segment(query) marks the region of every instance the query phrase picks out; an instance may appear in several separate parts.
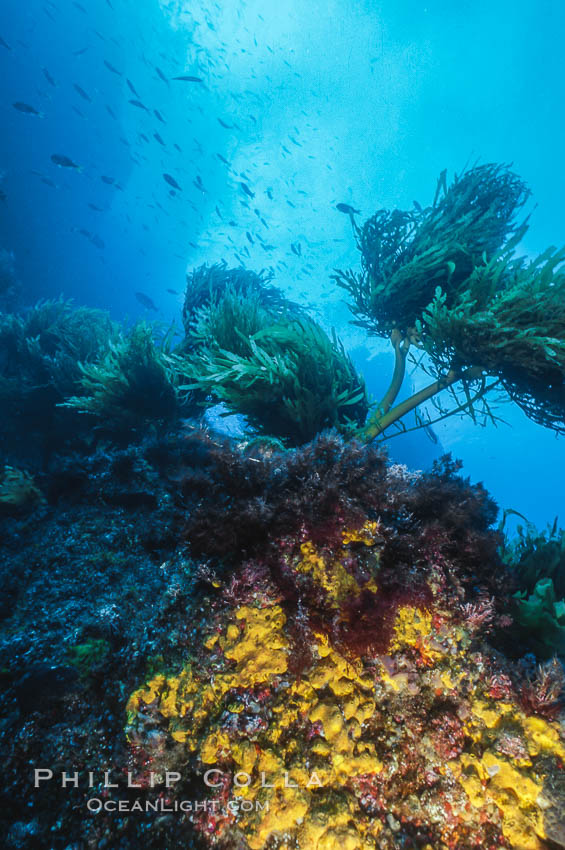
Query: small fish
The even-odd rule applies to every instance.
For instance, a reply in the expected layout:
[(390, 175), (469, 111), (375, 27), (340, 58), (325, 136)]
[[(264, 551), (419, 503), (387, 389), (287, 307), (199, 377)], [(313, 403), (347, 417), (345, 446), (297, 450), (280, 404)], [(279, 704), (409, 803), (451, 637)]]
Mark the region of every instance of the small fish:
[(22, 102), (14, 102), (12, 105), (14, 109), (15, 109), (23, 113), (39, 117), (43, 117), (43, 115), (32, 106), (26, 103)]
[(115, 113), (112, 108), (108, 105), (106, 105), (106, 109), (110, 115), (114, 120), (117, 120), (117, 117)]
[(56, 184), (50, 178), (46, 177), (41, 177), (41, 182), (42, 182), (46, 185), (52, 188), (57, 188)]
[(423, 428), (426, 434), (433, 444), (438, 444), (439, 441), (438, 438), (436, 434), (430, 426), (424, 423)]
[(240, 186), (244, 193), (250, 197), (250, 198), (254, 198), (255, 194), (249, 187), (246, 183), (240, 181)]
[(139, 98), (139, 95), (135, 87), (131, 81), (127, 78), (126, 79), (127, 84), (131, 91), (135, 96), (137, 98)]
[(92, 203), (89, 203), (88, 205), (90, 209), (94, 210), (93, 211), (101, 212), (105, 211), (103, 209)]
[(9, 44), (0, 36), (0, 46), (8, 50), (11, 50), (11, 48)]
[(102, 174), (101, 179), (105, 184), (110, 185), (114, 184), (115, 180), (115, 178), (103, 175)]
[(271, 188), (267, 189), (267, 192), (266, 192), (269, 198), (269, 199), (273, 200), (273, 192)]
[(180, 295), (178, 291), (174, 289), (168, 288), (166, 291), (171, 294), (176, 296)]
[(248, 240), (251, 244), (254, 244), (254, 241), (252, 236), (249, 231), (246, 231), (246, 236)]
[(89, 103), (92, 102), (90, 97), (86, 91), (79, 85), (77, 84), (73, 84), (73, 87), (82, 98)]
[(73, 5), (80, 11), (85, 14), (87, 14), (87, 11), (84, 6), (83, 6), (78, 2), (75, 1), (77, 0), (73, 0)]
[(154, 113), (157, 118), (161, 123), (166, 124), (165, 120), (156, 108), (154, 111)]
[(360, 211), (345, 203), (339, 203), (335, 206), (337, 210), (343, 213), (351, 216), (358, 213), (359, 215)]
[(59, 167), (64, 168), (70, 168), (80, 170), (80, 167), (71, 159), (65, 155), (57, 154), (53, 154), (50, 158), (53, 163)]
[(226, 129), (232, 129), (232, 126), (223, 121), (221, 118), (219, 118), (217, 119), (221, 126), (225, 128)]
[(300, 242), (296, 242), (298, 243), (291, 243), (291, 249), (295, 255), (300, 256), (301, 256), (302, 252), (302, 250)]
[(180, 147), (177, 143), (174, 143), (173, 145), (178, 152), (181, 153), (182, 153), (182, 151)]
[(7, 197), (7, 195), (4, 191), (0, 189), (0, 202), (2, 202), (6, 201)]
[(96, 234), (93, 234), (90, 241), (100, 250), (104, 250), (105, 246), (105, 244), (101, 237)]
[(228, 160), (222, 155), (218, 153), (217, 152), (217, 157), (225, 164), (229, 166), (230, 164)]
[(135, 292), (135, 296), (140, 303), (147, 309), (150, 309), (158, 313), (158, 308), (153, 301), (149, 296), (142, 292)]
[(107, 60), (104, 60), (104, 64), (108, 69), (111, 72), (119, 76), (122, 76), (122, 72), (121, 72)]
[(421, 213), (422, 211), (422, 207), (420, 203), (414, 199), (413, 204), (417, 212)]
[(203, 79), (199, 77), (187, 75), (182, 75), (184, 76), (179, 76), (171, 78), (174, 80), (192, 82), (199, 83), (203, 82)]
[(173, 188), (179, 191), (183, 191), (182, 190), (180, 186), (177, 182), (171, 175), (167, 173), (163, 173), (163, 177), (166, 182)]
[(196, 179), (193, 182), (197, 189), (198, 189), (203, 192), (206, 192), (205, 188), (202, 182), (200, 175), (197, 175)]
[(139, 100), (135, 99), (131, 99), (130, 98), (129, 103), (145, 111), (149, 111), (145, 105)]
[(89, 48), (87, 45), (86, 47), (79, 49), (73, 52), (73, 55), (78, 56), (83, 55)]
[(156, 132), (153, 135), (157, 142), (163, 146), (165, 146), (165, 143), (160, 135)]
[(169, 84), (169, 80), (168, 79), (161, 69), (157, 66), (155, 66), (155, 69), (158, 75), (167, 85)]
[(54, 87), (56, 86), (56, 83), (54, 79), (46, 68), (43, 68), (43, 73), (48, 83)]

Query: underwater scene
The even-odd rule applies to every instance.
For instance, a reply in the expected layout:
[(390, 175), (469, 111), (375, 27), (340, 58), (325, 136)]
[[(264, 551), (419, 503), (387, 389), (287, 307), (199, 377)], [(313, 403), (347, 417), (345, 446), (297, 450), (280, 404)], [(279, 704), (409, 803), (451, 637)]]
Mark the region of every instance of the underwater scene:
[(2, 0), (0, 21), (0, 848), (19, 850), (548, 850), (565, 847), (565, 235), (564, 4), (552, 0)]

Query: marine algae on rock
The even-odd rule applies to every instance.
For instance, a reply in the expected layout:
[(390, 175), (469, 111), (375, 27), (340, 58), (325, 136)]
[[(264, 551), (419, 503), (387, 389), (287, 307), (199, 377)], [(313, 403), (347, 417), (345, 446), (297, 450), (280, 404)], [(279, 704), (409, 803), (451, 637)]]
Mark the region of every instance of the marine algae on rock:
[(24, 471), (6, 465), (0, 472), (0, 513), (29, 511), (45, 501), (44, 496), (36, 485), (32, 476)]
[[(446, 586), (428, 576), (429, 594), (425, 602), (397, 604), (386, 646), (360, 653), (351, 648), (328, 623), (342, 615), (348, 596), (361, 591), (351, 563), (363, 549), (380, 548), (381, 525), (368, 519), (357, 528), (343, 528), (342, 546), (330, 552), (299, 538), (285, 557), (300, 578), (306, 574), (327, 591), (326, 617), (312, 616), (302, 630), (295, 627), (301, 616), (276, 590), (252, 589), (235, 604), (224, 589), (221, 602), (211, 607), (209, 630), (185, 667), (176, 674), (155, 675), (130, 696), (127, 732), (137, 779), (189, 766), (193, 777), (200, 778), (202, 797), (217, 801), (213, 809), (190, 814), (206, 845), (270, 850), (276, 848), (310, 850), (394, 848), (412, 846), (458, 850), (474, 847), (542, 850), (547, 826), (565, 802), (545, 789), (556, 788), (565, 766), (565, 740), (559, 722), (526, 712), (515, 672), (449, 604)], [(308, 634), (310, 658), (297, 673), (292, 659)], [(379, 601), (378, 557), (374, 573), (363, 589)], [(170, 745), (152, 748), (153, 737), (165, 733)]]

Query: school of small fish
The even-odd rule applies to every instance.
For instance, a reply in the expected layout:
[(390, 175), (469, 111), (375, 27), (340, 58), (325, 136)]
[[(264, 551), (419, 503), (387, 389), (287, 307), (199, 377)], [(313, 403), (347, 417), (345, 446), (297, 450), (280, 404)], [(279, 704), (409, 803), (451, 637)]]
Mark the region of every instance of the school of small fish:
[[(274, 85), (274, 71), (282, 67), (288, 79), (303, 79), (280, 46), (267, 44), (257, 65), (251, 65), (248, 91), (230, 91), (231, 61), (238, 51), (252, 55), (252, 49), (237, 36), (231, 44), (219, 35), (220, 2), (197, 1), (185, 16), (189, 32), (200, 26), (201, 44), (195, 40), (179, 57), (142, 38), (138, 51), (138, 74), (126, 55), (125, 46), (112, 27), (113, 16), (118, 13), (119, 1), (105, 0), (108, 29), (101, 31), (98, 9), (72, 1), (70, 13), (61, 0), (37, 0), (46, 18), (45, 28), (65, 26), (65, 14), (78, 14), (86, 24), (81, 41), (72, 46), (63, 64), (68, 74), (38, 61), (37, 84), (32, 91), (22, 84), (21, 96), (8, 102), (21, 121), (41, 118), (41, 126), (60, 121), (61, 107), (67, 105), (70, 121), (89, 122), (93, 132), (103, 125), (108, 146), (122, 144), (132, 165), (144, 170), (152, 188), (147, 220), (141, 227), (148, 233), (161, 216), (173, 216), (189, 236), (173, 253), (191, 263), (190, 249), (197, 254), (202, 242), (223, 241), (219, 258), (234, 266), (266, 267), (276, 276), (288, 276), (297, 284), (314, 275), (319, 257), (324, 254), (324, 242), (304, 228), (299, 210), (307, 203), (310, 212), (319, 213), (319, 205), (301, 184), (299, 166), (292, 177), (277, 178), (277, 162), (262, 162), (260, 139), (255, 146), (256, 155), (242, 171), (234, 163), (238, 145), (261, 127), (263, 111), (269, 111), (269, 95), (260, 96), (250, 88), (255, 79)], [(106, 242), (98, 235), (90, 217), (110, 212), (115, 191), (129, 195), (128, 175), (106, 165), (98, 168), (91, 154), (72, 145), (73, 132), (65, 132), (58, 147), (44, 152), (43, 167), (29, 170), (49, 191), (82, 191), (89, 220), (71, 227), (73, 232), (86, 238), (101, 252)], [(308, 135), (316, 130), (313, 117), (304, 110), (280, 133), (280, 162), (298, 156), (316, 160), (315, 146), (309, 146)], [(358, 209), (336, 197), (329, 207), (348, 216), (355, 231)], [(0, 35), (0, 49), (14, 57), (23, 44), (6, 32)], [(131, 291), (146, 310), (160, 309), (149, 296)], [(280, 226), (279, 205), (291, 208), (291, 225)], [(206, 138), (194, 134), (195, 119), (210, 128)], [(178, 137), (180, 97), (187, 129)], [(106, 196), (88, 194), (96, 183), (105, 187)], [(210, 236), (201, 234), (211, 211)], [(298, 296), (310, 305), (307, 285)], [(333, 171), (331, 160), (318, 167)], [(160, 4), (173, 13), (174, 2)], [(0, 201), (10, 201), (2, 187)], [(258, 24), (265, 23), (264, 15), (257, 13)], [(129, 200), (137, 207), (139, 199), (136, 195)]]

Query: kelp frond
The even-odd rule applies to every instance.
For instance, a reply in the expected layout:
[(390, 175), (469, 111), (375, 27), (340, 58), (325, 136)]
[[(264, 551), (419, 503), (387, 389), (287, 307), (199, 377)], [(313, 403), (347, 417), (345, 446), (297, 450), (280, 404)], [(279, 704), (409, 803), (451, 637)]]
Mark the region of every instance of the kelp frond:
[(89, 363), (106, 353), (111, 343), (117, 336), (117, 328), (105, 312), (85, 307), (75, 307), (70, 300), (59, 299), (41, 302), (22, 314), (0, 314), (0, 398), (5, 414), (1, 427), (7, 427), (10, 422), (14, 429), (22, 416), (33, 429), (44, 426), (46, 420), (54, 416), (56, 404), (77, 391), (81, 374), (79, 363)]
[(433, 205), (427, 208), (415, 207), (412, 211), (380, 210), (366, 222), (359, 234), (358, 241), (362, 257), (362, 270), (360, 274), (338, 271), (334, 280), (352, 296), (351, 308), (357, 323), (380, 336), (389, 336), (393, 328), (407, 333), (432, 299), (437, 286), (447, 293), (449, 301), (456, 295), (477, 264), (487, 261), (500, 251), (507, 242), (520, 236), (523, 230), (516, 222), (516, 215), (530, 195), (523, 182), (506, 167), (494, 163), (470, 168), (447, 186), (444, 172), (440, 178)]
[(169, 334), (159, 342), (155, 341), (153, 328), (141, 321), (111, 345), (107, 354), (97, 362), (81, 364), (80, 394), (66, 400), (65, 406), (96, 416), (103, 430), (120, 432), (141, 430), (150, 424), (161, 425), (174, 422), (181, 413), (186, 396), (180, 396), (179, 387), (184, 371), (184, 359), (171, 351)]
[(189, 341), (188, 349), (197, 350), (212, 346), (228, 350), (237, 354), (245, 354), (249, 349), (248, 341), (250, 337), (277, 321), (282, 313), (279, 309), (273, 310), (266, 306), (263, 294), (255, 288), (244, 290), (228, 281), (223, 288), (214, 290), (207, 301), (195, 310), (189, 323), (185, 324), (186, 337)]
[(258, 433), (275, 436), (292, 445), (303, 444), (324, 429), (336, 428), (343, 433), (349, 433), (364, 422), (368, 408), (365, 387), (335, 334), (330, 337), (297, 306), (278, 297), (273, 301), (254, 286), (245, 291), (229, 282), (222, 291), (218, 290), (196, 311), (188, 328), (193, 354), (190, 359), (192, 379), (188, 389), (200, 391), (215, 402), (223, 402), (229, 412), (244, 414)]
[[(425, 349), (439, 369), (479, 366), (488, 375), (499, 377), (508, 394), (534, 421), (560, 432), (565, 432), (565, 272), (562, 268), (565, 252), (550, 250), (539, 258), (526, 264), (521, 260), (498, 258), (475, 269), (468, 282), (468, 287), (449, 307), (446, 294), (438, 290), (418, 327)], [(477, 282), (494, 279), (505, 281), (483, 305), (476, 296)]]
[(188, 275), (183, 308), (183, 322), (186, 334), (186, 348), (190, 349), (194, 342), (192, 328), (199, 311), (220, 297), (229, 290), (242, 296), (256, 299), (262, 308), (268, 310), (271, 316), (282, 315), (290, 310), (299, 311), (299, 307), (286, 299), (278, 289), (270, 284), (273, 275), (264, 271), (258, 273), (245, 269), (230, 269), (224, 262), (209, 266), (203, 265)]

